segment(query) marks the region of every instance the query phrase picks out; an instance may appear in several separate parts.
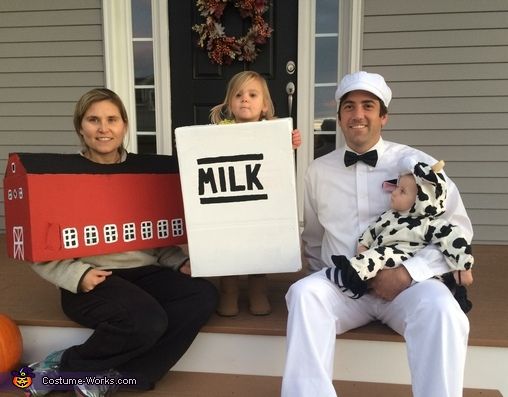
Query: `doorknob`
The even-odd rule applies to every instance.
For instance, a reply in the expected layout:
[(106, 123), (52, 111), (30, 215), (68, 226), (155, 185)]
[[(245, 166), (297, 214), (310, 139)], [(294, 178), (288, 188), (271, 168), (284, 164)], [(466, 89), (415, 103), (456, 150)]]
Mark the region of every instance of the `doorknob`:
[(287, 74), (291, 75), (295, 73), (296, 67), (296, 65), (294, 61), (288, 61), (286, 65), (286, 70)]
[(288, 95), (288, 111), (290, 118), (292, 115), (292, 111), (293, 97), (294, 92), (295, 94), (296, 87), (295, 89), (295, 84), (291, 81), (287, 83), (286, 88), (286, 92)]

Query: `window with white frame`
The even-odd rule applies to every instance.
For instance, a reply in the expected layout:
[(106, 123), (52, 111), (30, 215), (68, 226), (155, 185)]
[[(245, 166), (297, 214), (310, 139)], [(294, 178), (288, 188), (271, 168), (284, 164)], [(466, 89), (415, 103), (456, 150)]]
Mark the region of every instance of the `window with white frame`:
[(90, 246), (97, 245), (99, 242), (99, 237), (98, 228), (94, 225), (84, 226), (84, 238), (85, 246)]
[(156, 116), (154, 62), (154, 45), (152, 25), (152, 7), (151, 0), (131, 0), (132, 18), (132, 40), (134, 75), (134, 84), (136, 111), (136, 128), (138, 153), (157, 153), (156, 136)]
[(337, 85), (339, 28), (338, 24), (339, 18), (339, 2), (336, 0), (316, 0), (315, 47), (314, 104), (314, 125), (313, 132), (314, 158), (319, 157), (335, 149), (336, 145), (336, 103), (334, 99), (334, 93)]
[(151, 221), (143, 221), (141, 224), (141, 236), (142, 240), (149, 240), (153, 238), (153, 225)]
[(125, 223), (127, 224), (123, 224), (123, 240), (126, 242), (134, 241), (136, 238), (136, 228), (134, 223)]
[(169, 237), (169, 221), (167, 220), (159, 220), (157, 224), (158, 238), (161, 239), (165, 239)]
[(183, 219), (179, 218), (175, 219), (172, 219), (172, 228), (173, 236), (176, 237), (181, 236), (184, 234), (183, 223)]
[(105, 243), (113, 243), (118, 241), (118, 230), (116, 225), (114, 224), (106, 224), (108, 225), (104, 225), (103, 232), (104, 230), (104, 239)]
[(167, 2), (158, 0), (125, 0), (121, 1), (103, 1), (106, 85), (120, 95), (126, 107), (130, 120), (129, 136), (126, 142), (128, 151), (140, 153), (172, 154), (171, 135), (170, 90), (161, 88), (170, 87), (169, 54), (169, 32)]
[(63, 247), (66, 249), (76, 248), (79, 246), (78, 239), (78, 232), (76, 228), (72, 227), (68, 228), (64, 228), (62, 231)]

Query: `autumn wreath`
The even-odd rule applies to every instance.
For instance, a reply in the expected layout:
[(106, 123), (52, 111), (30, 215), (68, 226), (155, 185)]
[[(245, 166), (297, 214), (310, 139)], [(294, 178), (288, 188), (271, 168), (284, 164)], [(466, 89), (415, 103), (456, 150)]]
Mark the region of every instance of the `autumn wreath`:
[[(198, 46), (206, 50), (212, 62), (221, 65), (226, 64), (230, 64), (235, 60), (251, 62), (255, 60), (260, 51), (257, 46), (264, 44), (271, 35), (273, 30), (263, 18), (263, 15), (269, 8), (267, 0), (197, 0), (196, 4), (201, 16), (205, 18), (205, 23), (195, 25), (191, 28), (199, 34)], [(224, 10), (229, 3), (232, 3), (238, 10), (242, 18), (249, 18), (251, 21), (251, 25), (246, 34), (240, 37), (227, 36), (221, 20)]]

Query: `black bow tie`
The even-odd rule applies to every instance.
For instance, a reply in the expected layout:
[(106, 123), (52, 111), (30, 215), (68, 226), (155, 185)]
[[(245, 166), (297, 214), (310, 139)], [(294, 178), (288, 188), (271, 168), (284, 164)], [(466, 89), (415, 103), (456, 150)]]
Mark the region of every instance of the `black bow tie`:
[(375, 167), (378, 159), (378, 155), (376, 150), (372, 150), (363, 154), (359, 155), (353, 152), (346, 150), (344, 157), (344, 162), (346, 167), (348, 167), (358, 162), (358, 161), (362, 161), (368, 165)]

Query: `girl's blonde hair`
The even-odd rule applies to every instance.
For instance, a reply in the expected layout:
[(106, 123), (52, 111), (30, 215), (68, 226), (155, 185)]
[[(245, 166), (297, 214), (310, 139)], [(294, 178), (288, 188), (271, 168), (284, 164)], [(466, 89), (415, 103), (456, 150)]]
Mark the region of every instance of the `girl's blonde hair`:
[(217, 124), (221, 123), (224, 120), (234, 120), (234, 116), (231, 112), (231, 103), (235, 94), (240, 91), (243, 86), (252, 79), (256, 79), (261, 84), (264, 103), (268, 110), (261, 115), (260, 120), (265, 119), (269, 120), (274, 118), (274, 107), (266, 80), (265, 78), (255, 71), (243, 71), (233, 76), (229, 82), (227, 87), (226, 96), (222, 103), (212, 108), (210, 112), (210, 119), (212, 123)]

